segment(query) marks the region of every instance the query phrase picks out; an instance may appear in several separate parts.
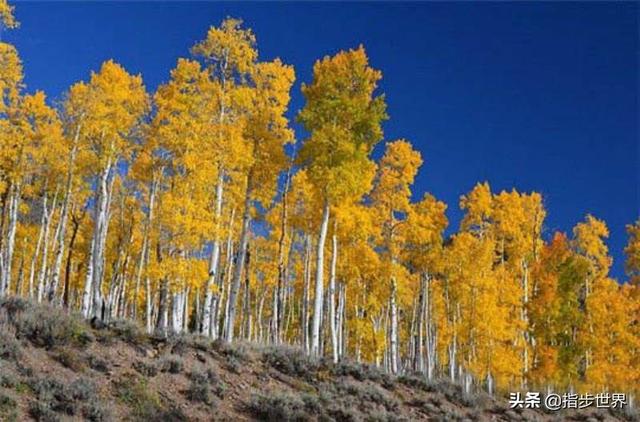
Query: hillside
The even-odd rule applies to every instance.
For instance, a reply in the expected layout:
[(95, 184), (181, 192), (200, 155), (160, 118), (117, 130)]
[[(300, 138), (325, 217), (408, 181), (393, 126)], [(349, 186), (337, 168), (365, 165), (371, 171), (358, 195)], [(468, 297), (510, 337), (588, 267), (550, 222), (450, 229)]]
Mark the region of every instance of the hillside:
[(74, 420), (110, 421), (130, 420), (151, 421), (263, 420), (282, 421), (324, 420), (328, 421), (475, 420), (523, 421), (528, 420), (634, 420), (630, 414), (614, 414), (593, 409), (581, 413), (553, 414), (509, 410), (506, 400), (492, 398), (484, 394), (464, 395), (459, 387), (445, 381), (427, 382), (422, 378), (412, 376), (392, 377), (372, 367), (346, 362), (336, 365), (308, 358), (298, 349), (287, 347), (268, 347), (243, 343), (228, 345), (201, 337), (190, 336), (166, 338), (145, 335), (132, 323), (119, 321), (106, 326), (98, 323), (89, 324), (74, 316), (69, 316), (58, 309), (32, 304), (24, 300), (8, 298), (0, 302), (0, 421), (39, 420), (43, 421)]

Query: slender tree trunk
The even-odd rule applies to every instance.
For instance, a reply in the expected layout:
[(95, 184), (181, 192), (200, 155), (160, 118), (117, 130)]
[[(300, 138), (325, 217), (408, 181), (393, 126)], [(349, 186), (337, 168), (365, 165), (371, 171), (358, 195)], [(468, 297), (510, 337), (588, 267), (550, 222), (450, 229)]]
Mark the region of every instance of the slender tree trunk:
[(335, 220), (334, 221), (334, 232), (332, 236), (332, 251), (330, 267), (329, 288), (328, 302), (329, 306), (329, 325), (331, 337), (332, 353), (333, 362), (337, 364), (339, 356), (338, 333), (336, 314), (336, 292), (335, 294), (336, 286), (336, 271), (338, 252), (338, 245)]
[(0, 298), (10, 289), (12, 271), (12, 264), (18, 218), (18, 212), (21, 189), (20, 184), (12, 184), (9, 188), (8, 222), (5, 242), (2, 256), (0, 276)]
[(108, 218), (109, 194), (109, 179), (111, 171), (111, 161), (108, 161), (99, 178), (95, 206), (94, 225), (88, 271), (87, 272), (87, 280), (85, 284), (85, 295), (89, 297), (83, 302), (83, 315), (86, 317), (93, 316), (102, 317), (101, 312), (103, 307), (101, 290), (104, 264), (104, 251), (106, 240)]
[(81, 129), (80, 123), (76, 129), (71, 150), (69, 156), (64, 197), (60, 217), (59, 229), (56, 235), (56, 248), (54, 254), (54, 264), (48, 294), (48, 301), (53, 302), (55, 298), (55, 294), (58, 288), (64, 253), (66, 230), (69, 209), (72, 199), (73, 176), (74, 166), (77, 154), (77, 146)]
[(278, 243), (278, 278), (274, 298), (272, 314), (273, 324), (272, 329), (273, 337), (272, 341), (277, 344), (282, 341), (281, 333), (283, 314), (283, 286), (286, 280), (287, 267), (285, 263), (284, 251), (285, 245), (287, 227), (288, 209), (288, 200), (287, 202), (291, 173), (291, 166), (288, 167), (282, 195), (280, 236)]
[(250, 200), (251, 192), (251, 175), (249, 175), (247, 182), (247, 188), (245, 193), (243, 218), (237, 258), (232, 280), (229, 298), (229, 309), (226, 321), (225, 340), (230, 343), (233, 339), (236, 309), (237, 305), (237, 298), (240, 287), (244, 264), (247, 254), (248, 241), (249, 235), (251, 216), (251, 204)]
[(66, 262), (65, 269), (65, 280), (63, 293), (62, 298), (63, 307), (68, 308), (70, 303), (69, 300), (70, 278), (71, 274), (71, 265), (73, 254), (75, 244), (80, 225), (80, 221), (72, 216), (72, 220), (73, 228), (69, 245)]
[(522, 381), (521, 385), (523, 389), (527, 388), (528, 375), (529, 369), (529, 336), (528, 332), (529, 326), (529, 322), (527, 310), (528, 308), (528, 293), (529, 289), (528, 284), (529, 284), (528, 275), (528, 266), (526, 261), (522, 261), (522, 268), (523, 272), (522, 285), (523, 292), (522, 301), (522, 306), (521, 310), (523, 327), (522, 332), (523, 347), (522, 356)]
[(43, 195), (42, 202), (43, 200), (43, 210), (41, 218), (38, 238), (34, 252), (31, 261), (29, 279), (29, 297), (32, 298), (34, 297), (34, 285), (36, 274), (36, 267), (43, 241), (47, 215), (45, 211), (47, 208), (48, 195)]
[[(136, 279), (133, 298), (132, 299), (132, 315), (135, 320), (137, 313), (139, 290), (142, 279), (143, 272), (147, 265), (149, 260), (149, 240), (155, 205), (155, 199), (160, 177), (159, 175), (154, 175), (150, 188), (148, 206), (148, 213), (144, 228), (143, 239), (136, 275)], [(150, 329), (150, 321), (147, 317), (147, 328)], [(161, 168), (158, 173), (161, 174), (163, 170)], [(149, 278), (145, 276), (145, 282)]]
[(395, 277), (392, 279), (390, 307), (390, 369), (393, 374), (398, 374), (398, 361), (399, 357), (398, 348), (398, 317), (396, 300), (397, 292), (397, 285)]
[[(226, 262), (224, 271), (225, 272), (217, 275), (217, 291), (212, 302), (212, 308), (210, 321), (212, 336), (215, 340), (219, 337), (220, 329), (220, 312), (222, 308), (223, 301), (227, 298), (228, 286), (227, 279), (227, 275), (231, 273), (233, 265), (233, 228), (235, 217), (235, 206), (231, 211), (229, 222), (227, 239), (226, 244)], [(228, 310), (225, 303), (224, 314), (226, 318)]]
[(328, 229), (330, 209), (328, 200), (325, 200), (317, 247), (316, 262), (316, 279), (314, 303), (314, 311), (312, 323), (311, 342), (311, 354), (315, 356), (319, 356), (321, 352), (320, 347), (320, 337), (321, 323), (323, 308), (324, 272), (324, 247)]
[(93, 256), (95, 248), (94, 244), (96, 240), (94, 235), (91, 241), (89, 252), (89, 257), (87, 261), (87, 268), (85, 278), (85, 282), (82, 299), (81, 314), (86, 318), (88, 318), (91, 312), (91, 307), (92, 303), (91, 298), (91, 293), (93, 289), (92, 285), (93, 283), (93, 263), (94, 261)]
[(420, 373), (424, 373), (425, 369), (425, 346), (424, 348), (425, 341), (426, 321), (425, 323), (426, 309), (426, 282), (424, 274), (421, 274), (420, 279), (420, 291), (418, 299), (416, 328), (417, 330), (417, 334), (414, 345), (415, 347), (415, 353), (414, 370)]
[(304, 346), (304, 350), (308, 353), (310, 352), (309, 327), (309, 305), (311, 270), (311, 250), (312, 248), (310, 235), (307, 234), (305, 238), (304, 270), (303, 279), (303, 288), (301, 312), (301, 323), (300, 321), (302, 336), (302, 342)]
[[(48, 266), (49, 237), (50, 229), (57, 202), (57, 189), (51, 205), (49, 209), (46, 207), (46, 203), (43, 202), (44, 206), (43, 211), (45, 215), (45, 225), (43, 239), (43, 247), (42, 251), (40, 269), (38, 273), (38, 280), (37, 301), (41, 303), (45, 292), (45, 285)], [(44, 195), (47, 195), (45, 191)]]
[(340, 359), (344, 356), (345, 350), (345, 330), (346, 332), (345, 325), (346, 317), (345, 313), (346, 307), (346, 285), (340, 282), (338, 290), (338, 300), (337, 323), (337, 343), (338, 359)]
[(212, 288), (218, 276), (218, 270), (220, 254), (220, 236), (219, 234), (222, 209), (224, 177), (224, 172), (220, 171), (220, 173), (216, 187), (215, 210), (216, 229), (215, 230), (209, 266), (209, 272), (205, 287), (205, 296), (202, 315), (201, 328), (201, 333), (207, 336), (212, 336), (211, 324), (212, 320), (211, 316), (213, 295)]
[(158, 308), (158, 314), (156, 328), (161, 334), (166, 335), (168, 326), (168, 305), (169, 297), (168, 280), (164, 277), (161, 282), (160, 294)]

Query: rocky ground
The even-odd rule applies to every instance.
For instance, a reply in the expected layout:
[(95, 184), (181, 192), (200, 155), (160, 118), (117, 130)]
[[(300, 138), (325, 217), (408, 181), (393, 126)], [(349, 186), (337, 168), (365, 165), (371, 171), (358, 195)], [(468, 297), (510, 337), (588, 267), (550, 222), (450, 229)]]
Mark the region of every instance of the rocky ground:
[(244, 343), (229, 345), (196, 336), (164, 338), (145, 335), (137, 326), (129, 322), (114, 322), (107, 327), (89, 324), (60, 310), (32, 304), (18, 299), (0, 300), (0, 421), (78, 421), (82, 420), (101, 421), (244, 421), (255, 420), (278, 421), (402, 421), (424, 420), (445, 421), (519, 421), (568, 420), (581, 421), (638, 420), (632, 411), (585, 410), (578, 413), (545, 413), (528, 410), (510, 410), (506, 399), (490, 397), (482, 393), (467, 396), (458, 386), (445, 381), (429, 382), (418, 376), (392, 377), (373, 367), (346, 362), (335, 365), (325, 361), (310, 359), (298, 349), (284, 346), (270, 347)]

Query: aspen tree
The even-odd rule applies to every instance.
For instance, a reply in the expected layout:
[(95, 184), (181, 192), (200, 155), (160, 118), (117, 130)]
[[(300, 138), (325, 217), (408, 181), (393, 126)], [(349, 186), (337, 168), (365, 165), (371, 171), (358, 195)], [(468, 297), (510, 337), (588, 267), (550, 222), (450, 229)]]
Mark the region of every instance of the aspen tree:
[(15, 171), (12, 169), (20, 143), (16, 136), (16, 129), (12, 122), (12, 116), (16, 114), (23, 82), (22, 64), (17, 52), (12, 45), (0, 42), (0, 144), (2, 153), (0, 157), (2, 168), (0, 175), (0, 189), (3, 214), (0, 235), (0, 296), (4, 295), (4, 291), (10, 283), (15, 237), (15, 233), (17, 226), (19, 202), (22, 188), (15, 179)]
[(386, 119), (384, 97), (373, 94), (382, 74), (369, 66), (363, 46), (355, 50), (343, 51), (332, 57), (327, 57), (315, 63), (312, 84), (303, 84), (302, 91), (306, 101), (305, 106), (298, 115), (298, 119), (310, 134), (310, 138), (305, 142), (300, 151), (300, 162), (308, 171), (309, 178), (321, 196), (323, 214), (319, 228), (316, 252), (316, 271), (313, 320), (311, 330), (311, 354), (320, 356), (320, 335), (324, 296), (324, 248), (329, 225), (330, 207), (348, 198), (356, 198), (369, 191), (374, 168), (369, 156), (373, 147), (382, 137), (381, 122)]
[(410, 205), (410, 187), (422, 163), (422, 159), (419, 153), (413, 149), (410, 143), (404, 140), (387, 143), (385, 153), (380, 161), (371, 198), (381, 229), (380, 242), (384, 250), (386, 270), (389, 276), (390, 298), (390, 331), (389, 335), (391, 372), (397, 373), (399, 368), (399, 352), (398, 293), (398, 281), (399, 257), (404, 239), (400, 237), (401, 227), (405, 224)]
[[(210, 28), (205, 39), (195, 45), (191, 50), (193, 55), (203, 60), (213, 86), (215, 100), (211, 105), (211, 117), (215, 126), (213, 132), (214, 136), (210, 140), (205, 151), (210, 154), (216, 168), (214, 209), (216, 210), (216, 230), (213, 234), (209, 274), (205, 288), (205, 298), (203, 306), (201, 327), (203, 334), (211, 335), (211, 308), (216, 306), (212, 289), (217, 278), (220, 258), (220, 232), (224, 187), (230, 174), (238, 164), (237, 160), (246, 160), (245, 146), (242, 138), (243, 122), (242, 104), (246, 99), (246, 80), (257, 58), (257, 51), (255, 47), (255, 37), (250, 29), (242, 29), (242, 20), (229, 18), (222, 22), (220, 26)], [(228, 318), (225, 314), (225, 324)]]
[(3, 28), (13, 29), (19, 26), (19, 22), (15, 19), (14, 14), (14, 7), (8, 4), (7, 0), (0, 0), (0, 32)]
[(230, 304), (226, 322), (225, 340), (229, 341), (233, 340), (235, 321), (236, 301), (245, 260), (250, 227), (252, 202), (256, 199), (264, 205), (269, 205), (273, 198), (278, 174), (283, 170), (287, 160), (284, 150), (284, 145), (293, 141), (293, 133), (288, 127), (288, 121), (284, 115), (289, 101), (289, 92), (294, 80), (293, 68), (282, 64), (279, 59), (273, 62), (256, 64), (249, 72), (254, 85), (249, 94), (250, 96), (244, 136), (248, 143), (246, 154), (248, 159), (246, 173), (242, 223), (237, 262), (234, 272), (229, 299)]
[(95, 165), (91, 175), (97, 185), (95, 197), (94, 222), (91, 251), (87, 265), (87, 273), (82, 311), (85, 316), (103, 317), (103, 299), (102, 284), (104, 273), (105, 244), (108, 232), (112, 188), (119, 161), (130, 157), (133, 145), (129, 139), (139, 123), (148, 106), (147, 98), (141, 77), (129, 75), (121, 66), (112, 61), (106, 61), (98, 73), (92, 74), (88, 87), (90, 100), (87, 105), (86, 116), (86, 124), (83, 134), (84, 147), (91, 153), (87, 157)]

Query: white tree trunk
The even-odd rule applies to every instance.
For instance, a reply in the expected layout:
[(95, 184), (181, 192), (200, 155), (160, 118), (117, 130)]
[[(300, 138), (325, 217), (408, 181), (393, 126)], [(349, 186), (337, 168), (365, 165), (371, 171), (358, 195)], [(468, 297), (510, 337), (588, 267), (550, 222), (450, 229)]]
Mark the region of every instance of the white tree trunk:
[[(143, 271), (147, 265), (149, 258), (149, 240), (155, 205), (155, 197), (159, 182), (159, 176), (154, 175), (150, 188), (148, 206), (148, 212), (143, 235), (143, 240), (136, 275), (136, 279), (133, 298), (132, 299), (132, 314), (135, 319), (137, 312), (138, 299), (140, 284), (141, 284)], [(146, 324), (148, 332), (151, 330), (150, 313), (146, 311)], [(149, 281), (148, 277), (145, 276), (145, 286), (147, 289)], [(149, 308), (149, 300), (150, 295), (147, 295), (146, 307)], [(160, 173), (163, 172), (161, 168)]]
[(81, 314), (87, 319), (91, 313), (91, 307), (92, 303), (91, 298), (93, 279), (93, 263), (94, 261), (93, 256), (95, 248), (94, 245), (95, 241), (95, 237), (92, 237), (91, 243), (89, 251), (89, 257), (87, 263), (87, 268), (85, 278), (85, 282), (82, 300)]
[(182, 291), (173, 294), (172, 307), (172, 319), (171, 317), (172, 325), (172, 331), (175, 333), (181, 333), (183, 328), (184, 310), (184, 292)]
[[(235, 319), (237, 304), (237, 298), (240, 288), (242, 273), (247, 252), (249, 231), (251, 218), (250, 209), (250, 189), (247, 187), (244, 203), (244, 209), (239, 247), (236, 263), (234, 270), (228, 302), (229, 309), (225, 323), (225, 341), (230, 342), (233, 340)], [(247, 181), (247, 186), (250, 186), (250, 180)]]
[(223, 197), (224, 172), (220, 172), (216, 188), (215, 210), (216, 228), (211, 253), (208, 277), (205, 288), (205, 297), (202, 314), (201, 327), (201, 333), (207, 336), (212, 336), (211, 324), (212, 320), (211, 316), (213, 293), (212, 288), (218, 275), (219, 260), (220, 252), (220, 243), (219, 234)]
[(14, 185), (10, 188), (8, 214), (9, 219), (5, 242), (4, 241), (5, 248), (2, 255), (0, 278), (0, 297), (4, 295), (10, 288), (12, 272), (12, 264), (15, 241), (15, 237), (17, 226), (19, 202), (20, 198), (20, 185)]
[[(36, 268), (37, 262), (39, 258), (43, 240), (44, 236), (44, 230), (47, 216), (47, 212), (43, 212), (41, 217), (39, 233), (37, 241), (35, 250), (31, 260), (30, 272), (29, 279), (29, 297), (32, 298), (34, 297), (34, 285), (36, 274)], [(43, 195), (43, 210), (47, 208), (47, 195)]]
[(93, 266), (92, 297), (91, 312), (94, 317), (102, 317), (102, 307), (103, 303), (102, 292), (102, 282), (104, 274), (105, 252), (106, 240), (108, 232), (109, 218), (109, 212), (113, 182), (116, 177), (110, 177), (112, 166), (109, 161), (100, 178), (96, 214), (96, 219), (94, 231), (95, 243), (94, 241)]
[(310, 353), (309, 324), (309, 300), (310, 292), (309, 294), (311, 274), (311, 250), (312, 248), (310, 235), (306, 235), (305, 240), (304, 270), (303, 279), (303, 292), (301, 300), (302, 301), (301, 308), (301, 320), (300, 322), (302, 338), (302, 342), (305, 352)]
[(330, 210), (328, 200), (324, 204), (322, 220), (320, 227), (319, 237), (317, 246), (316, 263), (316, 279), (314, 303), (314, 311), (312, 323), (311, 340), (311, 354), (315, 356), (319, 356), (321, 352), (320, 347), (320, 333), (323, 308), (324, 272), (324, 249), (328, 228)]
[(397, 374), (398, 372), (398, 320), (396, 299), (397, 287), (395, 277), (392, 280), (392, 286), (390, 306), (390, 357), (390, 369), (393, 374)]
[[(57, 203), (57, 190), (50, 208), (47, 208), (46, 201), (43, 200), (43, 212), (45, 216), (44, 221), (45, 225), (43, 239), (43, 245), (40, 269), (38, 275), (37, 301), (41, 303), (45, 292), (45, 286), (48, 262), (49, 240), (50, 227)], [(47, 196), (46, 191), (43, 196)]]
[(80, 135), (81, 125), (78, 125), (74, 136), (73, 145), (69, 156), (65, 192), (58, 228), (56, 235), (56, 248), (54, 252), (54, 264), (49, 288), (47, 294), (49, 302), (53, 302), (55, 298), (55, 294), (58, 288), (64, 252), (66, 231), (69, 207), (72, 200), (73, 173), (74, 165), (77, 153), (77, 145)]
[(337, 329), (336, 308), (336, 296), (335, 292), (336, 288), (336, 270), (338, 251), (338, 247), (337, 236), (335, 232), (335, 223), (334, 226), (334, 232), (332, 236), (332, 251), (330, 268), (329, 287), (329, 298), (328, 302), (329, 306), (329, 320), (331, 336), (332, 352), (333, 363), (338, 363), (339, 354), (338, 335)]

